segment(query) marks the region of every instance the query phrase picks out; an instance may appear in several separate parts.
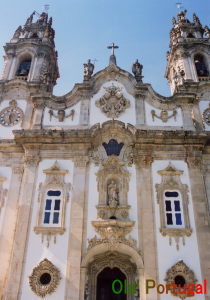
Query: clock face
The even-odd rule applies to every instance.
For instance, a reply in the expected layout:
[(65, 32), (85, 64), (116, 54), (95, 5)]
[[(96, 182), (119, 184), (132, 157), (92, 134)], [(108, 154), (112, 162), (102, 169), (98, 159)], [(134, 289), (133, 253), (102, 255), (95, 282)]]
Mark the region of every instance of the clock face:
[(19, 123), (22, 119), (23, 114), (21, 109), (17, 107), (8, 107), (4, 109), (0, 112), (0, 124), (6, 127), (13, 126), (14, 126)]
[(209, 108), (207, 109), (203, 112), (203, 118), (205, 123), (209, 126), (210, 126), (210, 109)]

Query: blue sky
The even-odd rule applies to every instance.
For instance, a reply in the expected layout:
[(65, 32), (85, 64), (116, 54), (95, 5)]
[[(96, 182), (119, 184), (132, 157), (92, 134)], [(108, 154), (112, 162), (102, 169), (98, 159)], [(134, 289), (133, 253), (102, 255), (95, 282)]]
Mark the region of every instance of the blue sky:
[[(83, 78), (83, 63), (89, 59), (97, 59), (94, 73), (106, 67), (108, 63), (110, 52), (107, 47), (110, 43), (115, 42), (120, 48), (116, 51), (117, 63), (121, 68), (131, 72), (131, 65), (138, 58), (143, 65), (144, 82), (151, 83), (154, 89), (159, 93), (163, 95), (171, 95), (164, 75), (166, 64), (166, 53), (169, 43), (169, 32), (172, 26), (171, 20), (177, 13), (176, 3), (180, 0), (128, 0), (66, 0), (56, 1), (24, 0), (14, 1), (3, 1), (0, 13), (0, 26), (1, 30), (0, 39), (0, 57), (4, 55), (3, 47), (11, 38), (14, 32), (19, 25), (24, 25), (26, 19), (33, 11), (42, 12), (45, 4), (50, 4), (49, 15), (53, 17), (53, 26), (55, 30), (55, 41), (58, 52), (58, 61), (60, 73), (60, 77), (54, 90), (54, 95), (63, 95), (70, 91), (76, 82), (82, 82)], [(193, 11), (199, 16), (202, 24), (210, 26), (210, 0), (182, 0), (183, 5), (188, 11), (187, 18), (192, 19)], [(2, 70), (3, 64), (3, 58), (0, 58), (0, 69)]]

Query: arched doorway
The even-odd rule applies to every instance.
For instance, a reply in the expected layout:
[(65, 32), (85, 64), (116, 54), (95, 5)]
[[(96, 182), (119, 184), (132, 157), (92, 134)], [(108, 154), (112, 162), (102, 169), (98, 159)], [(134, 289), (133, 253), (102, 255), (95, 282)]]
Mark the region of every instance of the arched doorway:
[[(124, 293), (124, 288), (120, 294), (116, 294), (112, 289), (112, 283), (117, 279), (121, 281), (123, 285), (126, 279), (125, 275), (119, 268), (115, 267), (111, 269), (110, 267), (106, 267), (98, 274), (97, 279), (97, 293), (96, 300), (127, 300), (127, 298), (125, 294)], [(114, 287), (115, 291), (120, 291), (120, 284), (116, 283)]]

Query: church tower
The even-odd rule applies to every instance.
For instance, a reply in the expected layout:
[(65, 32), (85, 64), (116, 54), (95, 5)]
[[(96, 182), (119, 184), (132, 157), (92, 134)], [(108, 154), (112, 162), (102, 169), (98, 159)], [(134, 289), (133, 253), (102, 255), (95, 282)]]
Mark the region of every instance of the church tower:
[(52, 91), (53, 86), (54, 86), (59, 75), (57, 63), (57, 53), (55, 50), (54, 37), (55, 33), (52, 27), (52, 18), (48, 19), (48, 15), (44, 12), (39, 15), (38, 19), (34, 21), (35, 12), (34, 11), (26, 21), (25, 26), (19, 26), (15, 32), (10, 42), (6, 44), (4, 48), (6, 53), (5, 58), (5, 64), (2, 79), (7, 81), (10, 80), (23, 80), (29, 82), (37, 83), (47, 87), (47, 91)]
[(168, 80), (170, 88), (172, 93), (176, 92), (180, 86), (182, 86), (186, 81), (190, 81), (197, 82), (210, 80), (210, 30), (207, 26), (203, 27), (199, 19), (196, 14), (193, 14), (193, 20), (192, 22), (187, 19), (186, 16), (187, 11), (185, 10), (178, 13), (177, 18), (173, 18), (173, 27), (170, 33), (170, 49), (167, 53), (167, 59), (168, 61), (165, 76)]

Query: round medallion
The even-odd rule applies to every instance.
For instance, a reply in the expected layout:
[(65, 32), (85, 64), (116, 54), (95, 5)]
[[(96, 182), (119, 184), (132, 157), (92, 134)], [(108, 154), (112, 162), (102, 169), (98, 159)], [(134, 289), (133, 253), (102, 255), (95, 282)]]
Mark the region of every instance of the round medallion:
[(14, 126), (20, 122), (23, 118), (23, 113), (21, 109), (17, 107), (16, 101), (11, 101), (9, 107), (7, 107), (0, 112), (0, 124), (6, 127)]
[(205, 123), (209, 126), (210, 126), (210, 108), (206, 109), (203, 113), (203, 119)]

